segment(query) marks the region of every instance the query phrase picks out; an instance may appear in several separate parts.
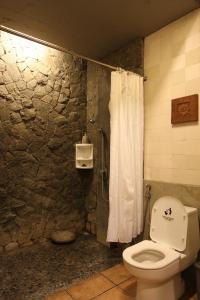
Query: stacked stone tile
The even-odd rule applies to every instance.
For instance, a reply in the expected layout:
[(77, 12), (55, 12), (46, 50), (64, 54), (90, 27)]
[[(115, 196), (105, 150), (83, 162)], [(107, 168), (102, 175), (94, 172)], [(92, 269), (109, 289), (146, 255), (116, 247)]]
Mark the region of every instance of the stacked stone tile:
[(48, 238), (52, 230), (59, 229), (66, 229), (81, 230), (84, 225), (84, 183), (82, 174), (77, 172), (74, 166), (74, 144), (80, 140), (86, 121), (86, 65), (82, 60), (49, 48), (44, 47), (45, 53), (42, 57), (29, 57), (24, 49), (18, 45), (12, 35), (1, 32), (0, 39), (0, 251), (12, 249)]

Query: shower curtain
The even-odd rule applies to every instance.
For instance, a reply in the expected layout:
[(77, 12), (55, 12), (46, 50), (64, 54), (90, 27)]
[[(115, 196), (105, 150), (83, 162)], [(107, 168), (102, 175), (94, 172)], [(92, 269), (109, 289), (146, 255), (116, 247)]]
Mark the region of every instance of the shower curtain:
[(111, 96), (109, 105), (110, 113), (111, 136), (110, 145), (110, 171), (109, 194), (109, 217), (107, 237), (107, 242), (115, 242), (128, 243), (142, 231), (143, 227), (143, 131), (144, 127), (143, 112), (143, 78), (131, 72), (119, 71), (111, 72)]

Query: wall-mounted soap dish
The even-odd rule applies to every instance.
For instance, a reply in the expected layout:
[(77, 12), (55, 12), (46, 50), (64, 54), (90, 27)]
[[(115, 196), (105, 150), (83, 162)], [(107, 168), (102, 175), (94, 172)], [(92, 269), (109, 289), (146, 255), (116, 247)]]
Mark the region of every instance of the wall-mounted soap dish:
[(93, 144), (88, 144), (90, 143), (85, 144), (81, 143), (83, 144), (76, 144), (76, 168), (81, 169), (92, 169), (93, 167)]

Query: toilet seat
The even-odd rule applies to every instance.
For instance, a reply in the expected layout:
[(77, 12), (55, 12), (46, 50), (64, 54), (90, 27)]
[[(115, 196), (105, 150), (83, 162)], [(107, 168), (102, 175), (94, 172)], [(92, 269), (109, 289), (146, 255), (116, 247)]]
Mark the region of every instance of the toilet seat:
[[(123, 255), (123, 257), (127, 263), (131, 265), (140, 269), (152, 270), (164, 268), (165, 267), (177, 260), (181, 257), (181, 254), (176, 251), (172, 249), (166, 248), (168, 247), (164, 245), (157, 242), (154, 242), (149, 240), (145, 240), (141, 242), (124, 250)], [(132, 257), (146, 251), (150, 251), (154, 252), (156, 257), (156, 253), (160, 252), (163, 256), (164, 257), (157, 261), (146, 261), (140, 262), (136, 260)]]
[(151, 217), (150, 234), (151, 240), (146, 240), (127, 248), (123, 252), (123, 261), (126, 268), (137, 279), (136, 300), (148, 300), (150, 299), (157, 300), (163, 299), (164, 300), (175, 300), (180, 299), (184, 292), (184, 283), (181, 277), (181, 272), (195, 261), (197, 255), (200, 247), (198, 213), (196, 208), (185, 207), (181, 201), (170, 196), (164, 196), (155, 201), (152, 210)]

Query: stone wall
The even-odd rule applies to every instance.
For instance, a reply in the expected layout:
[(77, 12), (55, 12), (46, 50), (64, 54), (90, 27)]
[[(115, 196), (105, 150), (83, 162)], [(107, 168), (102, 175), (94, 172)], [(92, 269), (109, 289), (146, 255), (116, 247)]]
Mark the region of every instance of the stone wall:
[(26, 245), (48, 237), (52, 230), (66, 228), (80, 231), (84, 226), (85, 219), (84, 206), (84, 176), (75, 169), (74, 154), (74, 144), (80, 140), (85, 126), (86, 116), (86, 63), (70, 55), (18, 38), (0, 31), (0, 251), (4, 249), (9, 250), (16, 247)]
[(133, 71), (138, 74), (143, 75), (144, 71), (144, 42), (142, 38), (136, 38), (135, 40), (121, 48), (122, 49), (117, 50), (109, 55), (105, 58), (104, 57), (104, 61), (114, 66), (122, 68), (128, 70)]
[[(110, 99), (111, 69), (106, 68), (92, 63), (88, 63), (87, 76), (87, 124), (88, 134), (93, 144), (94, 142), (94, 166), (93, 175), (86, 196), (86, 207), (88, 215), (87, 222), (87, 230), (97, 235), (97, 240), (103, 243), (106, 243), (107, 226), (108, 222), (109, 208), (109, 163), (110, 141), (110, 117), (108, 107), (109, 101)], [(116, 51), (104, 59), (105, 62), (137, 73), (143, 76), (143, 39), (138, 38), (128, 45), (117, 51)], [(105, 170), (102, 170), (102, 163), (101, 159), (102, 155), (102, 151), (103, 151), (105, 162)], [(95, 124), (90, 123), (89, 119), (95, 119)], [(104, 146), (102, 150), (102, 140), (103, 138)]]

